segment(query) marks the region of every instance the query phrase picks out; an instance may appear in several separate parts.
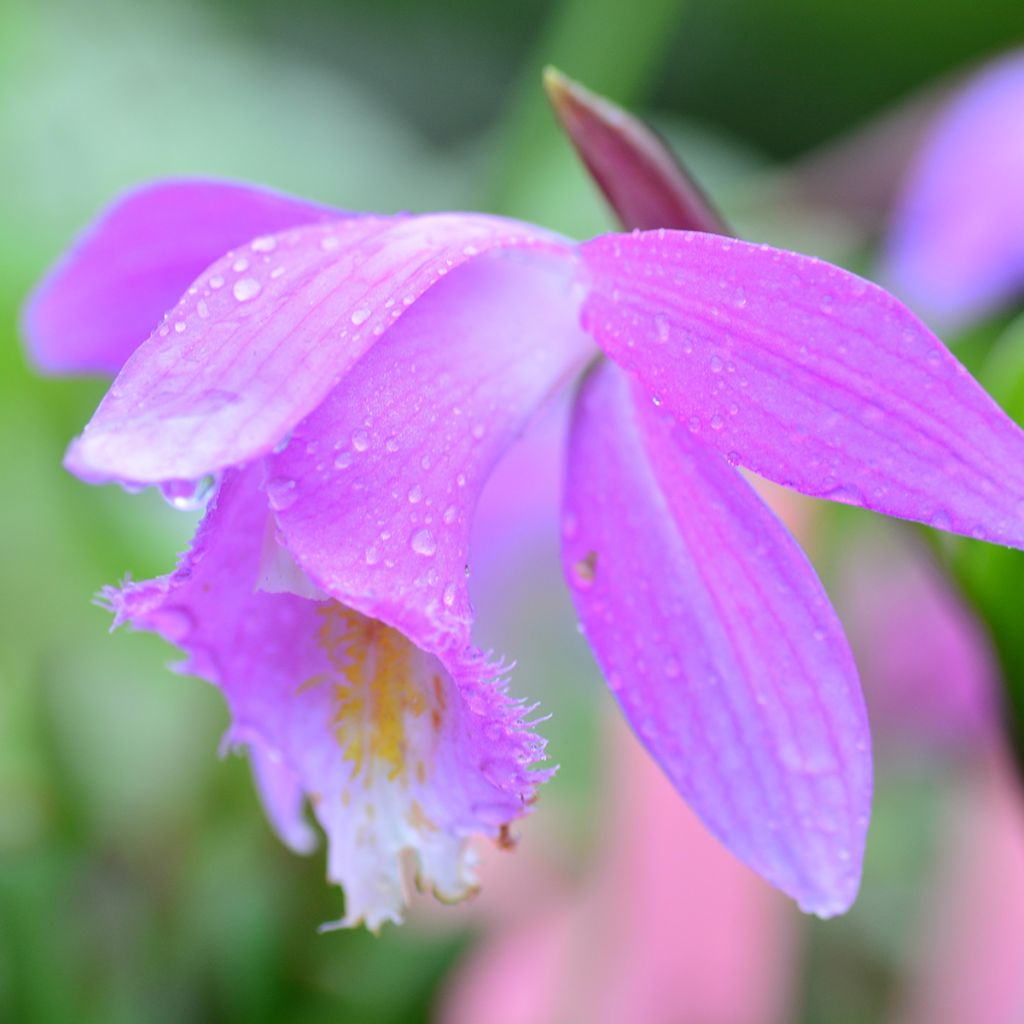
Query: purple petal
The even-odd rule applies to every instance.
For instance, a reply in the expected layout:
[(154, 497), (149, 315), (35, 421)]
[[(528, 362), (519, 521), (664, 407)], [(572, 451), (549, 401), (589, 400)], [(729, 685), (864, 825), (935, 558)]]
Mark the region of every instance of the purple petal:
[(886, 273), (895, 288), (921, 314), (949, 324), (965, 323), (1024, 293), (1024, 51), (1018, 51), (983, 70), (937, 120), (905, 185), (902, 199), (895, 212), (888, 245)]
[(308, 576), (338, 600), (403, 630), (422, 646), (468, 642), (471, 612), (467, 591), (469, 532), (477, 500), (493, 466), (553, 390), (574, 376), (597, 351), (578, 325), (579, 296), (573, 293), (572, 264), (538, 257), (520, 258), (480, 257), (440, 282), (360, 361), (320, 407), (295, 430), (286, 449), (269, 457), (267, 490), (286, 544)]
[(456, 266), (488, 250), (546, 249), (568, 259), (568, 247), (552, 235), (526, 225), (480, 215), (440, 214), (413, 218), (365, 218), (303, 228), (268, 238), (265, 245), (240, 251), (212, 265), (154, 335), (128, 361), (84, 433), (69, 449), (67, 467), (91, 483), (118, 479), (131, 485), (196, 478), (268, 453), (325, 398), (357, 360), (418, 297)]
[(208, 180), (169, 180), (150, 184), (124, 195), (99, 215), (70, 251), (51, 270), (33, 294), (25, 310), (23, 328), (33, 358), (42, 369), (54, 373), (77, 372), (115, 374), (202, 270), (229, 250), (256, 238), (303, 224), (345, 216), (340, 211), (253, 186)]
[(448, 900), (469, 894), (475, 886), (474, 855), (467, 838), (476, 833), (499, 839), (504, 825), (524, 812), (537, 784), (550, 774), (529, 767), (542, 757), (543, 744), (522, 721), (524, 708), (508, 700), (496, 667), (471, 650), (440, 659), (418, 649), (401, 634), (334, 601), (256, 589), (267, 576), (267, 550), (275, 545), (273, 523), (259, 487), (260, 467), (227, 472), (192, 547), (173, 575), (107, 592), (117, 620), (157, 632), (189, 653), (184, 669), (217, 683), (226, 697), (234, 721), (225, 742), (252, 749), (257, 779), (275, 829), (296, 849), (308, 849), (310, 834), (299, 810), (302, 797), (309, 800), (329, 839), (328, 877), (346, 888), (345, 925), (364, 921), (371, 927), (400, 918), (406, 900), (401, 860), (410, 849), (418, 859), (420, 882)]
[(846, 910), (856, 893), (870, 805), (871, 769), (868, 728), (854, 663), (829, 601), (803, 553), (743, 479), (720, 458), (661, 413), (615, 368), (605, 363), (587, 379), (578, 399), (571, 436), (562, 557), (580, 617), (603, 671), (634, 729), (705, 824), (735, 854), (810, 911), (826, 916)]
[(585, 324), (605, 351), (636, 376), (692, 432), (736, 463), (797, 490), (1012, 546), (1024, 546), (1024, 435), (929, 331), (890, 294), (856, 276), (818, 260), (761, 246), (687, 232), (659, 232), (630, 236), (606, 236), (580, 246), (593, 286), (584, 308)]

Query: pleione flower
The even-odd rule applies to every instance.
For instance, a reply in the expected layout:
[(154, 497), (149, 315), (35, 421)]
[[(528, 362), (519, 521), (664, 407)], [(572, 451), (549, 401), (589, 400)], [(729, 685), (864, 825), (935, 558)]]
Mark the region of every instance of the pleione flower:
[(238, 184), (175, 180), (133, 192), (104, 213), (36, 291), (23, 322), (34, 356), (45, 369), (118, 372), (113, 385), (65, 461), (85, 481), (158, 486), (177, 504), (212, 498), (192, 548), (171, 576), (106, 592), (118, 621), (157, 632), (188, 652), (188, 669), (222, 688), (233, 717), (227, 743), (247, 746), (272, 822), (291, 846), (308, 850), (314, 837), (302, 814), (306, 799), (329, 837), (329, 876), (346, 890), (345, 923), (399, 920), (405, 900), (401, 862), (411, 850), (421, 883), (455, 899), (475, 885), (469, 836), (483, 833), (503, 843), (548, 773), (526, 709), (508, 697), (503, 666), (473, 647), (467, 580), (472, 512), (490, 471), (549, 397), (579, 379), (568, 438), (562, 558), (582, 627), (629, 723), (681, 794), (725, 846), (809, 911), (830, 916), (855, 899), (870, 811), (871, 763), (868, 727), (855, 666), (828, 598), (803, 553), (737, 470), (739, 466), (797, 490), (1008, 545), (1024, 546), (1024, 437), (935, 337), (891, 295), (861, 278), (810, 257), (697, 232), (655, 230), (575, 242), (529, 224), (471, 213), (358, 217)]
[(979, 70), (936, 116), (906, 177), (887, 240), (886, 276), (915, 309), (941, 323), (960, 327), (1024, 295), (1024, 112), (1024, 49), (1002, 56)]

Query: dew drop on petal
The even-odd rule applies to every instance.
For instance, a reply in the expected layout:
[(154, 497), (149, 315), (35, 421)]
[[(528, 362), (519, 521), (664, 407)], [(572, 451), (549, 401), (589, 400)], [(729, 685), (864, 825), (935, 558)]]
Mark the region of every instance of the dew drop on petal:
[(276, 247), (276, 239), (272, 236), (261, 236), (255, 239), (251, 243), (251, 247), (254, 251), (261, 252), (272, 252)]
[(422, 500), (423, 496), (423, 489), (421, 485), (415, 484), (409, 490), (407, 496), (409, 503), (416, 504)]
[(410, 547), (415, 553), (425, 557), (430, 557), (435, 554), (437, 547), (436, 539), (430, 530), (423, 528), (412, 535), (410, 542)]
[(366, 431), (362, 430), (356, 430), (351, 435), (351, 444), (353, 449), (358, 452), (365, 452), (369, 446), (369, 437)]
[(356, 326), (363, 324), (371, 315), (371, 310), (365, 306), (360, 306), (353, 311), (350, 317), (351, 323)]
[(657, 314), (654, 319), (656, 334), (656, 338), (660, 343), (664, 343), (668, 341), (670, 336), (670, 325), (667, 317), (663, 314)]
[(233, 286), (232, 291), (236, 300), (240, 302), (247, 301), (255, 297), (260, 292), (260, 284), (254, 278), (248, 277), (238, 279)]
[(297, 497), (295, 480), (288, 478), (273, 478), (266, 484), (266, 491), (271, 508), (276, 511), (283, 511), (293, 505)]

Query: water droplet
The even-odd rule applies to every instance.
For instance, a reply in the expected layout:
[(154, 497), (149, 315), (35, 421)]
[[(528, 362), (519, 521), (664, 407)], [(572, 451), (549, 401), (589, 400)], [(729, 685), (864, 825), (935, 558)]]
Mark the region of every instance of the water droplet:
[(701, 427), (701, 420), (696, 416), (690, 416), (687, 422), (688, 429), (693, 433), (695, 433), (699, 431)]
[(670, 335), (670, 325), (667, 317), (663, 314), (657, 314), (654, 319), (657, 340), (661, 343), (668, 342)]
[(473, 439), (478, 441), (482, 439), (485, 433), (486, 428), (483, 423), (477, 423), (471, 428), (471, 432)]
[(253, 277), (242, 278), (235, 282), (232, 291), (235, 299), (241, 302), (250, 300), (258, 294), (260, 290), (260, 284)]
[(443, 521), (446, 525), (450, 525), (456, 521), (458, 511), (456, 505), (449, 505), (445, 510), (443, 514)]
[(423, 497), (423, 487), (417, 484), (410, 488), (407, 495), (408, 501), (412, 504), (419, 503)]
[(352, 447), (356, 452), (365, 452), (369, 446), (369, 437), (367, 432), (363, 430), (357, 430), (352, 433), (350, 438)]
[(295, 479), (285, 478), (273, 478), (266, 484), (266, 491), (270, 507), (276, 511), (283, 511), (293, 505), (297, 497), (296, 484)]
[(254, 251), (261, 252), (272, 252), (276, 247), (276, 239), (272, 236), (267, 235), (258, 237), (251, 242), (251, 247)]
[(185, 321), (177, 321), (174, 325), (174, 329), (176, 333), (183, 333), (186, 329), (187, 325)]
[(716, 413), (710, 418), (710, 425), (713, 430), (721, 430), (724, 425), (724, 421), (720, 414)]
[(951, 529), (951, 521), (947, 512), (942, 509), (937, 509), (930, 518), (930, 525), (937, 529), (947, 531)]
[(351, 323), (356, 326), (363, 324), (371, 315), (371, 310), (365, 306), (360, 306), (353, 311), (350, 317)]
[(831, 314), (833, 306), (833, 297), (828, 294), (824, 294), (820, 300), (819, 307), (822, 313)]
[(249, 268), (249, 261), (244, 257), (236, 260), (232, 265), (232, 269), (240, 274)]
[(437, 547), (436, 539), (429, 529), (424, 528), (416, 532), (412, 537), (410, 541), (410, 547), (416, 553), (424, 557), (431, 557), (435, 554)]
[(204, 300), (200, 300), (197, 304), (196, 310), (199, 317), (204, 319), (209, 317), (210, 313), (208, 305)]
[(348, 451), (343, 451), (334, 459), (334, 467), (341, 470), (348, 468), (352, 462), (352, 454)]
[(339, 239), (332, 235), (328, 235), (320, 240), (320, 248), (324, 251), (333, 251), (338, 249), (340, 245)]
[(716, 355), (712, 355), (709, 362), (709, 366), (712, 373), (720, 373), (722, 370), (724, 365), (722, 359)]
[(444, 589), (442, 597), (442, 600), (445, 606), (450, 608), (454, 605), (456, 597), (456, 586), (454, 582), (448, 584)]
[(367, 565), (373, 565), (380, 561), (380, 550), (374, 545), (367, 547), (364, 553), (364, 560)]
[(729, 451), (726, 457), (727, 461), (730, 466), (736, 467), (740, 464), (741, 458), (739, 453), (735, 451)]
[(182, 480), (168, 481), (160, 486), (161, 493), (167, 502), (174, 508), (181, 511), (193, 511), (200, 510), (206, 507), (216, 490), (219, 478), (215, 475), (209, 474), (196, 481)]
[(395, 453), (399, 448), (399, 443), (395, 437), (389, 437), (385, 443), (385, 447), (388, 452)]
[(225, 282), (223, 276), (219, 275), (213, 275), (209, 280), (209, 285), (212, 289), (216, 290), (222, 287)]

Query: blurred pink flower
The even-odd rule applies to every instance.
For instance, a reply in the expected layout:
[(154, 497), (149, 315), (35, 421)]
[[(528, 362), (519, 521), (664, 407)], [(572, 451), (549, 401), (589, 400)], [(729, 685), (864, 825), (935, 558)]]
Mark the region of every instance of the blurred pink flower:
[(895, 289), (920, 313), (948, 326), (967, 324), (1024, 292), (1024, 53), (1021, 49), (1003, 57), (980, 71), (935, 120), (905, 183), (902, 198), (895, 210), (889, 235), (886, 274)]
[[(65, 462), (83, 480), (157, 486), (182, 506), (216, 493), (192, 550), (171, 576), (106, 592), (118, 620), (156, 631), (189, 652), (188, 667), (222, 687), (235, 719), (227, 742), (248, 745), (272, 821), (296, 849), (313, 843), (301, 806), (308, 797), (330, 840), (329, 877), (346, 887), (346, 922), (398, 920), (406, 901), (400, 856), (414, 850), (422, 883), (449, 899), (475, 886), (469, 835), (502, 838), (546, 774), (531, 767), (544, 748), (505, 693), (502, 668), (473, 648), (466, 571), (474, 506), (493, 467), (548, 398), (604, 353), (583, 379), (572, 408), (561, 553), (581, 623), (626, 717), (680, 792), (727, 847), (808, 910), (827, 916), (847, 909), (857, 892), (871, 793), (869, 738), (856, 672), (839, 622), (802, 551), (734, 468), (741, 465), (799, 491), (1024, 547), (1024, 437), (929, 331), (885, 291), (834, 266), (789, 252), (691, 231), (609, 234), (578, 245), (535, 226), (483, 215), (353, 216), (240, 185), (173, 181), (135, 192), (109, 210), (37, 290), (24, 321), (37, 359), (51, 368), (121, 371)], [(147, 341), (135, 346), (169, 294), (185, 293)]]

